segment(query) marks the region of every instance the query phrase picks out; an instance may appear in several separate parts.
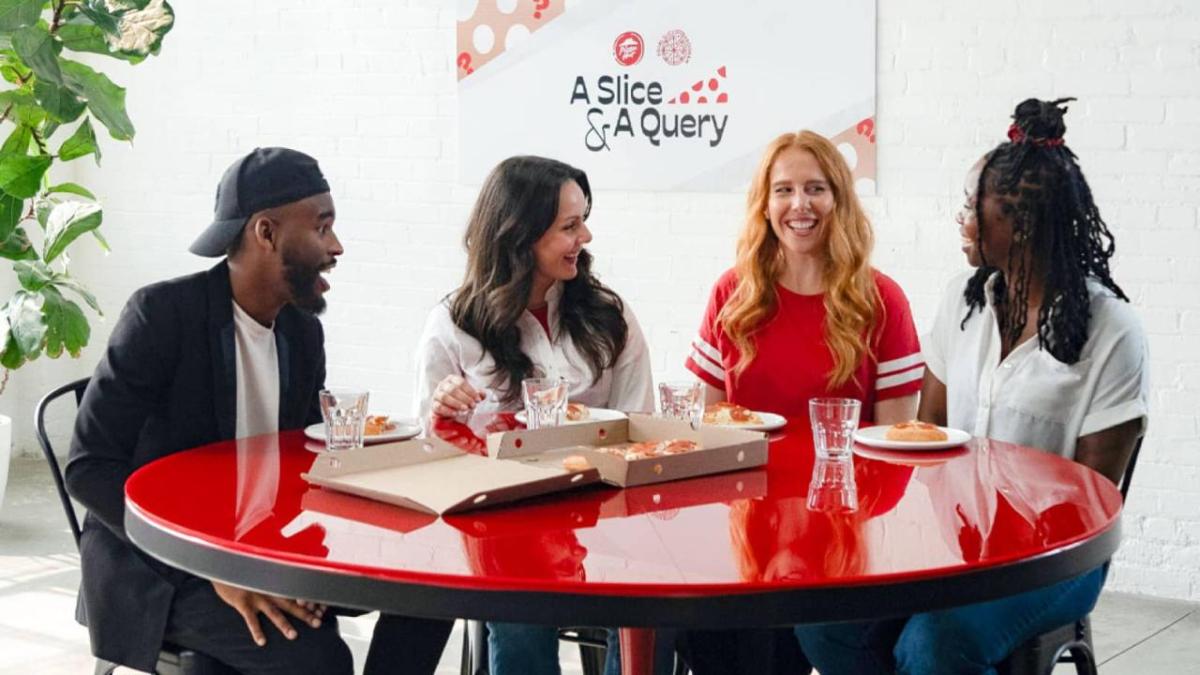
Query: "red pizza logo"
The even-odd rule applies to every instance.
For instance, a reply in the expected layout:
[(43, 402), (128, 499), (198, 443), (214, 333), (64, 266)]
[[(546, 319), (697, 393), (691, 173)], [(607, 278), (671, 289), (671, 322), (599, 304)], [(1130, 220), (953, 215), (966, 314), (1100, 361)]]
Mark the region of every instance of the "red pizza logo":
[(644, 52), (644, 42), (642, 37), (638, 32), (628, 31), (619, 35), (614, 42), (613, 48), (615, 60), (621, 65), (628, 67), (636, 64), (642, 59)]

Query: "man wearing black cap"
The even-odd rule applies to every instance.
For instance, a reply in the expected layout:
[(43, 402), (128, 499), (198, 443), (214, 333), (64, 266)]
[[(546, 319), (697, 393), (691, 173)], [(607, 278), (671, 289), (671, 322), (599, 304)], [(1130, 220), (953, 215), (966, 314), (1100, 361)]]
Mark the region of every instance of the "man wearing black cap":
[[(152, 672), (163, 640), (209, 654), (245, 673), (351, 673), (351, 655), (337, 633), (336, 620), (315, 604), (262, 594), (199, 578), (151, 558), (130, 543), (124, 530), (123, 485), (134, 469), (163, 456), (208, 443), (300, 428), (321, 419), (317, 395), (325, 380), (323, 330), (315, 315), (323, 311), (328, 284), (321, 274), (332, 269), (343, 250), (333, 228), (335, 213), (328, 185), (313, 157), (285, 148), (259, 148), (232, 164), (218, 185), (214, 220), (189, 249), (203, 257), (227, 257), (208, 271), (150, 285), (135, 292), (126, 305), (80, 404), (65, 474), (68, 492), (87, 508), (80, 544), (83, 576), (78, 617), (88, 625), (93, 651), (99, 658)], [(366, 672), (433, 673), (451, 623), (385, 616), (377, 623)]]

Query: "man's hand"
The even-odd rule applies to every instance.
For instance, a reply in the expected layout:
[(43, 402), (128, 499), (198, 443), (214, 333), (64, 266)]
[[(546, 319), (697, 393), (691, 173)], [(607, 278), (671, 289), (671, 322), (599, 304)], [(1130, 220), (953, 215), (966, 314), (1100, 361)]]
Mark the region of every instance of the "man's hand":
[(294, 640), (298, 633), (284, 614), (289, 614), (315, 628), (320, 626), (325, 607), (319, 604), (302, 601), (296, 601), (259, 593), (212, 581), (212, 586), (220, 599), (238, 611), (244, 620), (252, 638), (257, 645), (262, 646), (267, 643), (258, 616), (263, 613), (288, 640)]

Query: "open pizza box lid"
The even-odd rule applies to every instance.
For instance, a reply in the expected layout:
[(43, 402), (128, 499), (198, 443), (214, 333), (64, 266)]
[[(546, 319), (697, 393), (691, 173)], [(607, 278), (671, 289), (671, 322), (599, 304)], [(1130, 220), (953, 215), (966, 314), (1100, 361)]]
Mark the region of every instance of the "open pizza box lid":
[(598, 482), (600, 477), (596, 468), (572, 472), (559, 465), (502, 461), (469, 453), (439, 439), (431, 438), (375, 445), (332, 453), (321, 453), (303, 477), (310, 483), (334, 490), (370, 498), (427, 513), (438, 514), (455, 513), (502, 504)]
[[(695, 429), (687, 422), (663, 419), (636, 413), (625, 419), (574, 424), (535, 430), (515, 430), (488, 435), (488, 452), (493, 458), (534, 466), (561, 467), (564, 458), (574, 455), (582, 456), (598, 470), (604, 482), (621, 487), (630, 487), (762, 466), (767, 460), (767, 436), (761, 432), (710, 426)], [(677, 440), (693, 440), (701, 447), (691, 452), (633, 460), (597, 451), (596, 448), (632, 442)]]

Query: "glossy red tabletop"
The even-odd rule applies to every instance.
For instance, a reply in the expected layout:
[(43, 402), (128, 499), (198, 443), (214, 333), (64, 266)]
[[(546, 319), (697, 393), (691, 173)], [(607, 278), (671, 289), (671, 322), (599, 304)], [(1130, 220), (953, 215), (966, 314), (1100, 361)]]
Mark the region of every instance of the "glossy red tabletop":
[[(892, 455), (887, 462), (858, 456), (853, 459), (861, 509), (850, 515), (811, 513), (804, 504), (814, 459), (809, 427), (795, 422), (770, 442), (770, 461), (764, 468), (628, 489), (592, 487), (524, 503), (441, 518), (310, 486), (300, 476), (317, 457), (300, 431), (222, 443), (170, 455), (139, 469), (126, 484), (127, 515), (190, 544), (293, 567), (443, 588), (668, 597), (742, 593), (935, 579), (1042, 558), (1116, 531), (1121, 504), (1118, 490), (1100, 475), (1080, 465), (1037, 450), (977, 439), (959, 451), (923, 456)], [(469, 449), (481, 452), (480, 434), (513, 424), (508, 416), (443, 425), (435, 432)]]

